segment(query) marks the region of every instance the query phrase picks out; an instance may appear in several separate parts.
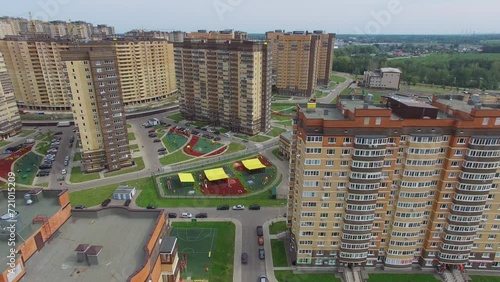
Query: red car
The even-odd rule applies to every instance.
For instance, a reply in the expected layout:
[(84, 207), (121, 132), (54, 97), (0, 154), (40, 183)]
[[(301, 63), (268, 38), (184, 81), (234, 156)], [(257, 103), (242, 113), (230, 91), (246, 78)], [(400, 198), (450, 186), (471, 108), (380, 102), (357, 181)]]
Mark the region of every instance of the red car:
[(155, 129), (152, 129), (148, 130), (148, 133), (154, 133), (155, 131)]

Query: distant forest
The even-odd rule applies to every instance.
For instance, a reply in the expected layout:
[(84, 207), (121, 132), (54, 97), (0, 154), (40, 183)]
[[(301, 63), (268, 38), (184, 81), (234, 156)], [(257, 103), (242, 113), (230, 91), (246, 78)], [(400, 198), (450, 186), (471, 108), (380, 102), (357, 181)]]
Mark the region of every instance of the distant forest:
[(446, 54), (448, 53), (435, 54), (413, 58), (399, 58), (389, 59), (380, 51), (379, 47), (372, 45), (352, 45), (344, 48), (336, 49), (334, 55), (335, 56), (333, 70), (338, 71), (362, 75), (365, 70), (372, 70), (383, 67), (393, 67), (400, 68), (403, 72), (403, 81), (413, 84), (420, 83), (453, 86), (467, 88), (498, 89), (500, 81), (500, 54), (466, 53), (460, 53)]

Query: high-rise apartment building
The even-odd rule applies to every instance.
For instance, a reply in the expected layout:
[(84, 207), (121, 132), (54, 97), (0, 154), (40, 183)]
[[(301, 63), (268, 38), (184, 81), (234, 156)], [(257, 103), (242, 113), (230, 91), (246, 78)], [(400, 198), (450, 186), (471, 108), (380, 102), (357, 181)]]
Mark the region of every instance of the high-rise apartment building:
[(205, 39), (238, 40), (246, 40), (248, 36), (246, 32), (240, 31), (235, 31), (231, 29), (227, 29), (229, 30), (213, 31), (199, 30), (196, 32), (187, 33), (185, 37), (192, 38)]
[(317, 84), (328, 84), (333, 61), (333, 49), (335, 34), (327, 34), (320, 31), (315, 31), (312, 33), (302, 31), (286, 32), (279, 30), (266, 33), (266, 37), (272, 47), (273, 61), (273, 65), (272, 69), (278, 94), (310, 97), (314, 94), (314, 90)]
[(16, 103), (12, 86), (9, 76), (8, 77), (6, 66), (5, 66), (2, 54), (0, 52), (0, 140), (8, 138), (20, 132), (22, 125), (20, 118), (18, 109)]
[(82, 147), (82, 167), (85, 172), (99, 171), (105, 169), (109, 171), (118, 170), (123, 167), (132, 165), (131, 155), (128, 145), (126, 121), (123, 100), (121, 78), (114, 48), (107, 46), (79, 46), (62, 53), (69, 83), (71, 102), (75, 124), (78, 128)]
[(37, 110), (45, 110), (66, 111), (70, 110), (66, 78), (63, 69), (60, 52), (69, 48), (69, 42), (57, 42), (49, 36), (42, 34), (28, 36), (8, 36), (4, 39), (0, 41), (0, 52), (3, 54), (16, 99), (20, 107)]
[(500, 207), (500, 107), (496, 104), (481, 104), (478, 96), (472, 96), (468, 101), (459, 95), (433, 97), (432, 105), (400, 95), (393, 95), (383, 98), (381, 104), (374, 104), (371, 94), (365, 100), (349, 95), (339, 97), (337, 104), (315, 104), (299, 105), (293, 128), (290, 169), (290, 188), (287, 214), (298, 265), (335, 266), (354, 264), (369, 267), (382, 264), (385, 268), (409, 268), (413, 265), (431, 269), (439, 263), (483, 269), (499, 268), (500, 228), (498, 211)]
[(235, 131), (253, 135), (268, 129), (270, 125), (270, 106), (271, 86), (270, 82), (271, 66), (271, 60), (270, 51), (266, 42), (257, 42), (236, 40), (194, 39), (187, 38), (183, 43), (175, 43), (175, 61), (181, 113), (186, 119), (200, 120)]
[(99, 46), (108, 47), (114, 50), (115, 59), (121, 79), (123, 100), (124, 105), (132, 107), (140, 104), (156, 102), (176, 96), (176, 87), (173, 44), (165, 40), (144, 38), (122, 37), (86, 43), (63, 40), (58, 40), (46, 35), (32, 35), (30, 36), (9, 36), (0, 42), (0, 50), (4, 54), (8, 71), (13, 85), (16, 98), (20, 107), (28, 109), (43, 110), (70, 111), (70, 105), (68, 87), (60, 53), (67, 50), (71, 47)]

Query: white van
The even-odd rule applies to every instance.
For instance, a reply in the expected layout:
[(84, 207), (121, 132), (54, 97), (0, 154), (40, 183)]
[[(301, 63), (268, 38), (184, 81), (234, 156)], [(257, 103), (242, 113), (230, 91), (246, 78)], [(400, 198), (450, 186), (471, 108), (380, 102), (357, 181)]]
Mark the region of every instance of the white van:
[(224, 135), (225, 137), (229, 138), (232, 136), (228, 133), (223, 133), (223, 137)]

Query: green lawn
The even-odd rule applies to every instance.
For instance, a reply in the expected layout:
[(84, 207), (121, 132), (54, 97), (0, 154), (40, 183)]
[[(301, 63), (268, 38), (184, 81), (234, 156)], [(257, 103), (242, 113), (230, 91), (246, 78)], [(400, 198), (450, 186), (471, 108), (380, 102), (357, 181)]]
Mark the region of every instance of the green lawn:
[(46, 133), (38, 134), (35, 138), (35, 140), (42, 141), (49, 141), (51, 140), (53, 136), (53, 132), (50, 132)]
[(276, 148), (272, 150), (272, 154), (277, 158), (282, 161), (286, 160), (281, 156), (279, 154), (279, 148)]
[(107, 173), (104, 174), (105, 177), (110, 177), (125, 174), (140, 171), (144, 169), (145, 167), (144, 161), (142, 157), (138, 157), (133, 159), (136, 165), (136, 166), (129, 168), (125, 168), (118, 171), (115, 171)]
[(88, 181), (93, 180), (100, 179), (99, 173), (95, 172), (96, 173), (86, 173), (84, 174), (79, 166), (74, 166), (76, 167), (72, 167), (71, 171), (70, 180), (71, 183), (79, 183)]
[(180, 113), (178, 113), (168, 116), (167, 117), (167, 118), (178, 122), (183, 120), (184, 119)]
[(203, 278), (209, 281), (225, 282), (229, 282), (233, 281), (233, 272), (234, 252), (232, 251), (235, 247), (235, 225), (230, 222), (175, 222), (171, 224), (175, 228), (213, 228), (217, 230), (216, 235), (214, 239), (211, 256), (211, 267), (205, 277), (192, 277), (195, 279)]
[(132, 128), (132, 125), (131, 124), (127, 124), (127, 128)]
[(170, 153), (175, 151), (184, 146), (188, 140), (189, 139), (185, 136), (180, 134), (172, 133), (167, 133), (161, 140), (164, 145)]
[(36, 130), (22, 130), (19, 136), (22, 137), (23, 137), (27, 136), (36, 132)]
[(20, 184), (28, 185), (32, 184), (36, 174), (38, 170), (38, 167), (41, 162), (43, 157), (33, 152), (29, 152), (23, 156), (15, 162), (14, 166), (14, 170), (16, 173), (16, 182)]
[(163, 165), (167, 165), (177, 163), (185, 160), (189, 160), (193, 158), (193, 157), (187, 155), (182, 151), (184, 150), (179, 150), (173, 153), (169, 154), (168, 154), (160, 158), (160, 163)]
[(266, 136), (258, 135), (256, 135), (248, 139), (249, 140), (255, 142), (264, 142), (271, 139), (270, 137)]
[(348, 87), (341, 91), (340, 95), (347, 95), (352, 93), (353, 89)]
[(196, 121), (195, 121), (191, 123), (191, 126), (198, 127), (204, 127), (208, 125), (204, 122)]
[(297, 103), (275, 103), (271, 105), (271, 110), (274, 111), (281, 111), (289, 108), (296, 107), (297, 105)]
[(227, 150), (222, 155), (229, 154), (240, 151), (246, 149), (246, 146), (240, 143), (230, 143)]
[(275, 222), (270, 225), (269, 229), (269, 233), (272, 234), (278, 234), (282, 232), (287, 231), (287, 225), (286, 221), (278, 221), (280, 222)]
[(314, 94), (314, 97), (317, 98), (321, 98), (325, 97), (330, 93), (328, 93), (321, 91), (316, 90)]
[(131, 144), (133, 145), (129, 145), (129, 150), (134, 151), (134, 150), (138, 150), (139, 152), (139, 145), (137, 144)]
[(341, 280), (337, 278), (332, 274), (294, 274), (292, 270), (287, 270), (285, 271), (274, 271), (275, 276), (278, 281), (281, 282), (341, 282)]
[(346, 81), (346, 78), (339, 76), (335, 75), (331, 75), (330, 78), (330, 82), (331, 82), (334, 81), (332, 82), (342, 83)]
[(215, 128), (215, 131), (219, 131), (221, 133), (226, 133), (230, 131), (224, 128)]
[(271, 244), (273, 263), (274, 267), (287, 267), (288, 265), (286, 256), (285, 245), (284, 241), (273, 239), (271, 240)]
[(439, 281), (433, 275), (429, 274), (369, 274), (369, 278), (368, 282), (430, 282)]
[(474, 282), (500, 282), (500, 277), (498, 276), (484, 276), (474, 275), (470, 275), (470, 277), (473, 281)]
[(42, 155), (46, 155), (48, 150), (50, 146), (50, 143), (48, 142), (41, 142), (35, 145), (35, 151)]
[(2, 147), (6, 146), (12, 142), (9, 141), (1, 140), (0, 143), (0, 147)]
[(73, 161), (80, 161), (82, 159), (81, 154), (80, 152), (75, 152), (74, 156), (73, 157)]
[(36, 186), (41, 187), (48, 187), (49, 185), (49, 183), (43, 182), (45, 183), (40, 183), (36, 184)]
[(290, 126), (292, 125), (292, 118), (290, 117), (274, 115), (271, 115), (271, 118), (276, 121), (277, 121), (282, 124), (284, 124)]
[(412, 86), (405, 85), (401, 87), (403, 91), (404, 90), (409, 89), (409, 90), (426, 92), (433, 93), (446, 93), (444, 94), (456, 93), (456, 89), (455, 87), (451, 89), (449, 88), (451, 87), (447, 87), (444, 89), (440, 86), (437, 85), (434, 87), (422, 85), (418, 85)]
[(136, 140), (135, 134), (133, 132), (129, 132), (128, 135), (128, 140), (131, 141)]
[(107, 185), (79, 191), (71, 192), (70, 195), (71, 206), (84, 205), (90, 207), (98, 205), (102, 203), (106, 198), (111, 198), (114, 191), (121, 185), (128, 185), (136, 188), (140, 190), (143, 187), (150, 186), (154, 185), (151, 177), (146, 177), (148, 178), (144, 178), (121, 183)]
[(272, 129), (264, 134), (275, 137), (279, 136), (280, 134), (286, 131), (286, 129), (274, 127), (272, 127)]

